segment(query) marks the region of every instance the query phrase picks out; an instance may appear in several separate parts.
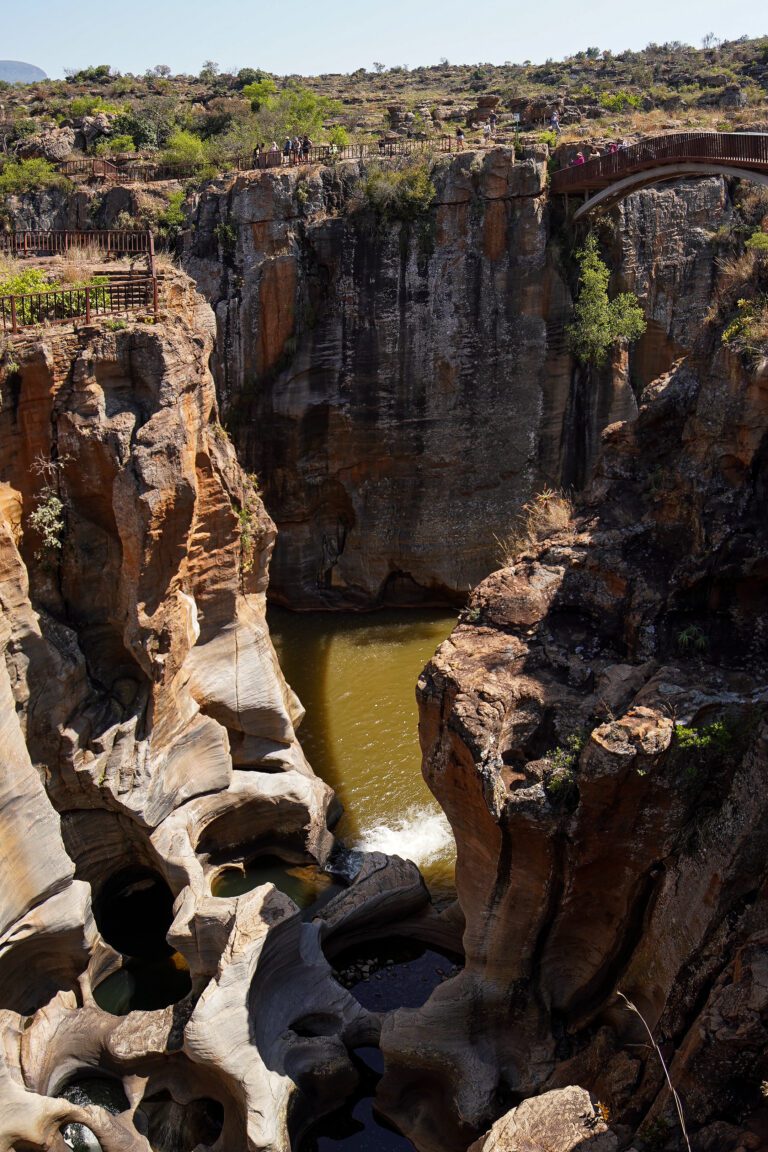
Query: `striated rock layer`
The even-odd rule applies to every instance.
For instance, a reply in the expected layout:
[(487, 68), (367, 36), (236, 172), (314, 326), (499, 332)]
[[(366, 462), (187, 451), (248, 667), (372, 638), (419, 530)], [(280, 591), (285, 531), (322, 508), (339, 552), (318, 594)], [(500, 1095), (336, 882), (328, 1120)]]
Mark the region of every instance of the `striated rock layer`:
[(406, 221), (377, 213), (366, 190), (374, 172), (358, 163), (246, 174), (206, 189), (196, 202), (183, 262), (217, 312), (218, 368), (224, 415), (242, 457), (262, 478), (267, 505), (280, 528), (269, 594), (292, 607), (357, 607), (460, 599), (498, 565), (498, 537), (505, 537), (522, 503), (544, 485), (583, 484), (595, 459), (604, 426), (636, 414), (635, 390), (669, 367), (698, 329), (708, 307), (714, 270), (712, 229), (731, 216), (724, 182), (713, 179), (638, 194), (616, 211), (615, 284), (639, 292), (650, 328), (628, 363), (619, 359), (585, 386), (566, 349), (564, 331), (572, 310), (572, 237), (562, 231), (561, 207), (546, 196), (546, 149), (531, 149), (520, 163), (508, 147), (434, 160), (431, 172), (437, 195), (432, 206)]
[[(326, 936), (355, 933), (379, 906), (379, 924), (406, 913), (429, 919), (428, 896), (414, 865), (372, 856), (360, 871), (357, 884), (328, 903), (325, 919), (305, 920), (292, 900), (266, 883), (237, 898), (214, 895), (218, 872), (268, 853), (290, 863), (326, 862), (333, 843), (327, 821), (333, 793), (311, 772), (294, 734), (303, 710), (281, 675), (264, 620), (266, 571), (275, 532), (252, 481), (241, 469), (218, 419), (210, 360), (213, 317), (184, 276), (166, 274), (164, 293), (170, 313), (156, 326), (139, 320), (53, 330), (13, 338), (4, 348), (0, 418), (0, 730), (2, 745), (0, 893), (0, 1150), (63, 1149), (62, 1124), (83, 1124), (108, 1152), (166, 1147), (164, 1132), (174, 1131), (182, 1148), (287, 1152), (292, 1129), (340, 1103), (358, 1081), (347, 1050), (377, 1040), (380, 1023), (333, 980), (321, 946)], [(78, 1087), (96, 1075), (120, 1101), (109, 1108)]]
[(457, 888), (465, 920), (466, 970), (440, 987), (422, 1010), (398, 1012), (385, 1026), (382, 1042), (388, 1062), (380, 1103), (423, 1150), (461, 1149), (517, 1099), (574, 1083), (595, 1093), (620, 1130), (676, 1149), (677, 1118), (641, 1021), (617, 993), (633, 1001), (662, 1045), (699, 1148), (764, 1148), (766, 1119), (761, 1084), (768, 1076), (768, 984), (765, 973), (768, 920), (768, 807), (765, 790), (768, 744), (767, 545), (765, 518), (768, 373), (764, 364), (750, 373), (728, 353), (706, 344), (643, 392), (638, 419), (609, 427), (595, 479), (569, 528), (548, 533), (543, 513), (539, 545), (519, 548), (512, 564), (479, 585), (462, 620), (418, 682), (425, 776), (451, 821), (458, 845)]

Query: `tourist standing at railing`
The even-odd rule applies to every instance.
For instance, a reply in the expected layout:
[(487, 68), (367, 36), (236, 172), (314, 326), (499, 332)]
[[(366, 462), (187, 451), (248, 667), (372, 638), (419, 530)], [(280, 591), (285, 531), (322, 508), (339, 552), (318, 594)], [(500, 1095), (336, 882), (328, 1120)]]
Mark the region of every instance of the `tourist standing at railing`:
[(463, 130), (460, 126), (456, 130), (456, 134), (457, 150), (462, 151), (464, 147), (465, 135)]
[(561, 132), (560, 119), (557, 110), (554, 110), (551, 115), (550, 120), (550, 127), (558, 136)]
[(490, 123), (486, 122), (483, 127), (483, 141), (486, 145), (490, 142), (491, 134), (491, 130)]
[(585, 159), (583, 153), (579, 150), (571, 163), (571, 166), (580, 166), (585, 164)]
[(301, 150), (303, 159), (306, 164), (308, 162), (312, 143), (309, 137), (305, 134), (301, 143)]

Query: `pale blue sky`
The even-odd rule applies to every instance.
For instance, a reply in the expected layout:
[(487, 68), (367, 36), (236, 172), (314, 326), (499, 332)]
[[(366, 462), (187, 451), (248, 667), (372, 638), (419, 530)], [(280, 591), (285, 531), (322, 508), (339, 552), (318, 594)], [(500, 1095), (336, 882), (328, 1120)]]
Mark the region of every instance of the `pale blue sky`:
[(717, 0), (556, 0), (535, 4), (493, 0), (389, 0), (377, 5), (355, 0), (137, 0), (32, 0), (25, 4), (8, 2), (0, 31), (0, 58), (23, 60), (43, 68), (52, 77), (62, 76), (65, 69), (107, 62), (119, 70), (139, 73), (156, 64), (169, 64), (174, 72), (198, 72), (204, 60), (213, 58), (225, 71), (253, 65), (279, 74), (348, 71), (380, 61), (389, 66), (437, 63), (444, 56), (452, 63), (544, 61), (548, 56), (557, 59), (592, 45), (617, 51), (642, 48), (649, 42), (680, 40), (699, 47), (703, 36), (711, 32), (724, 39), (768, 34), (768, 11), (764, 0), (742, 0), (736, 5)]

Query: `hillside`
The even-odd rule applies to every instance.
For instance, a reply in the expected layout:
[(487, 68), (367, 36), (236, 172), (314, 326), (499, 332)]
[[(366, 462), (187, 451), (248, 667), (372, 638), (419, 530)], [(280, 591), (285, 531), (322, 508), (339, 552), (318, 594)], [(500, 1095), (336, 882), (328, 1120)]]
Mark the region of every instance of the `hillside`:
[(5, 153), (23, 152), (30, 138), (44, 129), (73, 129), (70, 150), (110, 154), (170, 150), (169, 159), (194, 159), (216, 165), (222, 153), (244, 151), (290, 133), (309, 134), (315, 142), (365, 142), (387, 132), (418, 137), (454, 133), (458, 125), (480, 128), (495, 102), (502, 136), (547, 129), (551, 112), (557, 108), (565, 137), (655, 132), (693, 128), (763, 130), (768, 122), (768, 37), (730, 42), (699, 49), (676, 42), (615, 54), (593, 47), (560, 61), (466, 65), (440, 64), (408, 70), (399, 66), (309, 77), (271, 75), (254, 67), (227, 74), (210, 62), (197, 76), (174, 75), (162, 64), (140, 76), (116, 73), (106, 64), (85, 68), (61, 81), (43, 80), (7, 91), (3, 104)]
[(24, 62), (12, 60), (0, 60), (0, 82), (16, 84), (30, 84), (47, 79), (47, 74), (39, 67)]

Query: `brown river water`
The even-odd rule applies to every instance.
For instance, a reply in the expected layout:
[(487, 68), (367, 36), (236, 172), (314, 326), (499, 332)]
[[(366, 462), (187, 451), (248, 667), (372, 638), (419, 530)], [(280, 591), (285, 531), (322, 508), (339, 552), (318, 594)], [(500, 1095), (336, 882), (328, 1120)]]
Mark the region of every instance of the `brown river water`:
[(333, 613), (294, 613), (270, 607), (269, 626), (284, 674), (307, 711), (297, 733), (313, 770), (333, 788), (346, 809), (335, 833), (349, 847), (383, 851), (414, 860), (434, 893), (450, 892), (453, 885), (455, 847), (449, 825), (421, 776), (415, 686), (421, 670), (453, 628), (457, 616), (435, 611), (390, 611), (373, 614)]

